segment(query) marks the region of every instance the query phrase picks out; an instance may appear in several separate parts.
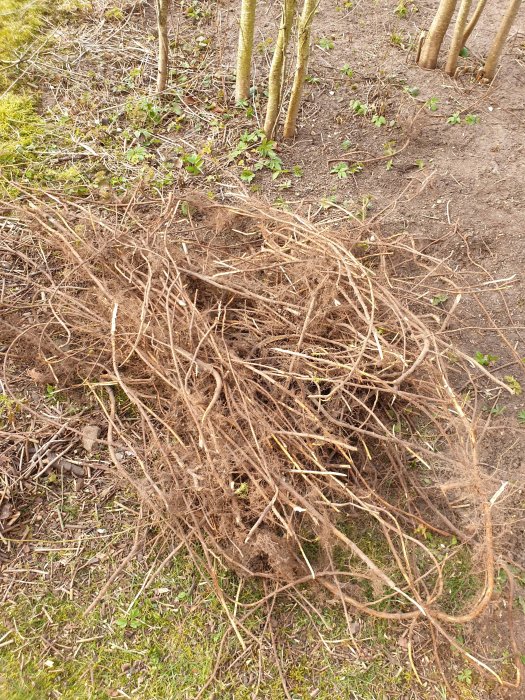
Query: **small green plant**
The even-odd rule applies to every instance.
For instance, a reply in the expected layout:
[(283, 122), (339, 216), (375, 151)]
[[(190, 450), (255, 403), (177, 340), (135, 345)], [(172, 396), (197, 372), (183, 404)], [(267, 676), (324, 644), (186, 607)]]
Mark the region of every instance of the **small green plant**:
[(323, 50), (328, 51), (333, 49), (335, 45), (333, 40), (326, 37), (320, 37), (317, 42), (316, 45), (317, 46)]
[(258, 131), (250, 132), (245, 131), (241, 136), (239, 141), (233, 150), (229, 153), (228, 158), (228, 162), (231, 162), (241, 155), (259, 141), (264, 134)]
[(522, 387), (520, 383), (513, 375), (507, 375), (503, 378), (505, 383), (509, 386), (512, 391), (514, 395), (522, 395)]
[(374, 114), (371, 120), (374, 125), (379, 128), (385, 125), (386, 123), (386, 119), (383, 115)]
[(248, 168), (244, 168), (240, 175), (240, 179), (245, 182), (250, 183), (255, 177), (255, 172)]
[(104, 15), (105, 19), (109, 21), (118, 22), (124, 20), (124, 12), (119, 8), (114, 6), (105, 10)]
[(126, 107), (126, 111), (129, 119), (133, 122), (138, 122), (139, 125), (152, 124), (158, 125), (163, 117), (164, 109), (157, 101), (147, 97), (144, 97), (138, 100), (129, 102)]
[(373, 207), (372, 200), (373, 199), (371, 195), (362, 195), (360, 202), (360, 208), (358, 212), (357, 217), (361, 222), (365, 221), (368, 211)]
[(268, 139), (264, 136), (263, 136), (260, 144), (255, 147), (255, 152), (261, 157), (255, 165), (255, 169), (258, 170), (265, 168), (272, 172), (272, 178), (274, 179), (280, 175), (283, 170), (283, 164), (281, 159), (274, 150), (276, 146), (276, 142)]
[(433, 112), (437, 111), (438, 107), (439, 101), (438, 99), (434, 97), (430, 97), (425, 104), (425, 105), (429, 110)]
[(0, 427), (14, 424), (15, 416), (19, 409), (17, 402), (12, 399), (5, 394), (0, 392)]
[(356, 99), (350, 102), (350, 107), (354, 113), (359, 116), (366, 116), (369, 110), (368, 106)]
[(496, 356), (489, 353), (484, 353), (477, 351), (474, 356), (475, 361), (480, 365), (486, 367), (493, 365), (499, 358)]
[(182, 154), (182, 161), (185, 169), (189, 174), (194, 175), (199, 175), (203, 173), (203, 167), (204, 163), (203, 159), (201, 155), (197, 153), (193, 153), (189, 154)]
[(492, 407), (488, 410), (489, 414), (496, 417), (501, 415), (505, 412), (506, 408), (507, 407), (503, 406), (496, 405)]
[(347, 179), (349, 172), (349, 167), (347, 163), (343, 162), (339, 162), (331, 168), (330, 173), (336, 175), (340, 179)]
[[(263, 132), (258, 130), (253, 132), (244, 132), (235, 148), (230, 153), (228, 157), (228, 162), (232, 162), (241, 156), (243, 157), (237, 163), (244, 168), (240, 176), (243, 181), (248, 182), (252, 181), (256, 172), (261, 170), (266, 169), (272, 172), (272, 179), (277, 178), (280, 174), (284, 172), (282, 160), (277, 154), (275, 150), (276, 142), (266, 138)], [(295, 169), (293, 172), (296, 177), (302, 176), (302, 170)]]
[(45, 393), (47, 398), (50, 399), (54, 399), (57, 390), (56, 386), (51, 384), (47, 384), (46, 386)]
[(404, 90), (411, 96), (413, 97), (417, 97), (420, 93), (420, 89), (418, 87), (412, 86), (405, 86)]
[(407, 4), (407, 0), (399, 0), (398, 4), (394, 11), (394, 14), (401, 18), (405, 18), (407, 15), (408, 11)]
[(352, 68), (347, 64), (345, 64), (341, 69), (341, 73), (350, 78), (352, 78), (354, 74), (354, 72)]
[(210, 11), (204, 8), (200, 2), (191, 2), (189, 6), (186, 10), (186, 15), (193, 20), (197, 22), (210, 16)]
[(431, 304), (434, 306), (440, 306), (444, 304), (448, 299), (448, 295), (444, 293), (440, 293), (431, 298)]
[(424, 160), (422, 159), (416, 159), (415, 161), (415, 165), (417, 166), (419, 170), (422, 170), (425, 166), (426, 165)]
[(470, 52), (466, 46), (465, 46), (460, 50), (459, 54), (461, 57), (466, 58), (468, 57)]
[(346, 162), (341, 162), (334, 165), (330, 171), (331, 174), (336, 174), (339, 179), (344, 179), (348, 177), (348, 175), (355, 175), (363, 170), (363, 164), (360, 162), (349, 164)]
[(235, 495), (239, 497), (240, 498), (247, 498), (249, 494), (249, 483), (247, 482), (242, 482), (234, 491)]
[(151, 156), (150, 155), (147, 150), (144, 146), (139, 145), (130, 148), (126, 151), (125, 156), (130, 163), (135, 165), (141, 163)]
[(405, 42), (404, 38), (401, 34), (397, 32), (393, 32), (390, 36), (390, 41), (392, 45), (403, 49), (405, 48)]
[(240, 99), (236, 101), (235, 106), (236, 108), (245, 110), (249, 108), (249, 100), (247, 99)]
[(325, 210), (331, 208), (336, 202), (337, 204), (337, 196), (335, 195), (329, 195), (331, 196), (321, 198), (320, 202), (320, 206)]
[(469, 686), (472, 684), (472, 670), (469, 668), (464, 668), (457, 676), (457, 680), (460, 682), (465, 684)]
[(459, 124), (461, 123), (461, 119), (460, 114), (461, 113), (457, 112), (448, 117), (447, 122), (448, 124), (452, 125)]
[(479, 123), (480, 119), (479, 115), (471, 114), (467, 114), (465, 117), (465, 123), (469, 125), (474, 125)]
[(269, 140), (263, 135), (262, 141), (255, 149), (259, 154), (265, 157), (277, 158), (277, 156), (274, 149), (276, 145), (276, 141)]
[(352, 164), (349, 168), (348, 172), (353, 175), (363, 171), (364, 167), (362, 163), (361, 162), (357, 162)]
[(137, 629), (145, 625), (144, 621), (140, 619), (139, 615), (139, 611), (136, 609), (132, 609), (127, 615), (119, 618), (115, 619), (114, 624), (121, 629), (125, 629), (128, 628), (133, 629)]
[(517, 416), (519, 423), (524, 424), (525, 424), (525, 409), (521, 409), (518, 413)]

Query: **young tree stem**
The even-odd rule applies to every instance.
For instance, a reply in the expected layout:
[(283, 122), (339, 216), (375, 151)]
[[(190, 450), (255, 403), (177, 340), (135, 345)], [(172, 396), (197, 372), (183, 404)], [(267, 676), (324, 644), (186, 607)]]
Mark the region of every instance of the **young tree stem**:
[(487, 3), (487, 0), (479, 0), (472, 16), (466, 27), (463, 38), (463, 46), (465, 45), (477, 24), (485, 7)]
[(320, 0), (304, 0), (303, 8), (298, 27), (298, 38), (296, 67), (292, 89), (283, 132), (284, 138), (293, 138), (295, 132), (298, 112), (307, 71), (310, 46), (310, 39), (312, 22)]
[(251, 85), (251, 63), (253, 51), (254, 34), (255, 26), (256, 0), (242, 0), (241, 6), (237, 60), (235, 95), (236, 102), (248, 99)]
[(429, 29), (421, 50), (418, 63), (423, 68), (430, 69), (434, 69), (437, 64), (439, 53), (443, 40), (452, 18), (458, 0), (441, 0), (439, 7)]
[(266, 115), (264, 125), (264, 132), (269, 140), (273, 135), (279, 114), (282, 98), (282, 87), (287, 46), (288, 46), (296, 8), (297, 0), (284, 0), (280, 26), (269, 75), (268, 88), (268, 99)]
[(457, 18), (445, 68), (445, 72), (449, 75), (453, 76), (456, 71), (459, 53), (464, 45), (464, 39), (465, 29), (467, 25), (468, 16), (472, 2), (472, 0), (462, 0)]
[(504, 47), (507, 38), (521, 6), (521, 0), (510, 0), (507, 9), (499, 27), (498, 31), (487, 56), (484, 67), (482, 72), (484, 77), (490, 80), (494, 78)]
[(168, 17), (170, 4), (170, 0), (156, 0), (157, 23), (158, 33), (158, 64), (157, 87), (157, 92), (161, 93), (165, 90), (167, 82), (169, 53), (168, 32)]

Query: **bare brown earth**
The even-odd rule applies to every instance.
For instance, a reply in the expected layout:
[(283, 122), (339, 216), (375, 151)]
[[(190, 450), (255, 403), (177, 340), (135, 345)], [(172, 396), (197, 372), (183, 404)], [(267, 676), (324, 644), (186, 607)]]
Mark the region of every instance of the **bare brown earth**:
[[(301, 166), (302, 177), (291, 177), (291, 188), (282, 188), (266, 174), (258, 175), (252, 184), (241, 183), (233, 165), (228, 173), (223, 156), (244, 129), (253, 130), (258, 124), (252, 118), (237, 118), (226, 134), (215, 135), (205, 122), (189, 119), (180, 133), (170, 133), (158, 151), (169, 156), (172, 143), (198, 148), (211, 138), (218, 162), (218, 184), (180, 176), (178, 187), (211, 189), (219, 199), (233, 191), (246, 191), (319, 220), (343, 216), (328, 201), (369, 219), (381, 213), (375, 226), (376, 235), (402, 234), (417, 240), (426, 253), (445, 259), (463, 275), (487, 275), (500, 281), (504, 293), (489, 291), (482, 298), (487, 314), (464, 298), (459, 301), (449, 331), (469, 356), (479, 352), (497, 357), (490, 369), (501, 378), (510, 375), (524, 383), (525, 296), (522, 275), (525, 258), (525, 15), (523, 10), (511, 36), (501, 68), (492, 86), (483, 84), (474, 77), (500, 14), (500, 3), (488, 3), (487, 15), (471, 37), (469, 58), (460, 60), (459, 78), (452, 80), (440, 71), (425, 72), (414, 65), (414, 48), (421, 29), (427, 27), (437, 3), (425, 0), (409, 5), (406, 19), (395, 16), (396, 1), (356, 0), (351, 8), (326, 0), (314, 25), (315, 42), (304, 99), (296, 141), (277, 146), (285, 167)], [(125, 28), (102, 20), (104, 7), (99, 2), (92, 17), (81, 25), (98, 49), (84, 57), (71, 50), (72, 78), (57, 69), (50, 78), (53, 90), (42, 89), (43, 110), (58, 103), (81, 115), (78, 98), (88, 87), (100, 110), (123, 103), (124, 98), (111, 92), (110, 86), (122, 80), (137, 63), (143, 68), (143, 91), (154, 71), (154, 45), (148, 37), (152, 30), (152, 8), (146, 3), (121, 2), (126, 18)], [(525, 478), (524, 435), (517, 413), (525, 408), (524, 394), (511, 396), (487, 387), (484, 415), (497, 406), (487, 431), (483, 459), (487, 472), (508, 483), (500, 506), (507, 526), (499, 530), (499, 546), (518, 567), (525, 567), (523, 482)], [(198, 32), (211, 38), (200, 67), (189, 70), (188, 104), (197, 114), (209, 95), (209, 87), (202, 88), (203, 75), (209, 76), (215, 90), (231, 94), (236, 36), (236, 2), (211, 3), (209, 17), (196, 24), (174, 11), (172, 33), (178, 48)], [(496, 649), (509, 647), (506, 601), (499, 598), (468, 633), (490, 659)], [(279, 3), (260, 3), (254, 82), (258, 89), (255, 118), (262, 122), (263, 94), (269, 58), (268, 37), (273, 37)], [(368, 117), (356, 116), (348, 104), (353, 100), (374, 104), (387, 123), (377, 128)], [(104, 66), (101, 37), (117, 35), (122, 50), (109, 68)], [(363, 164), (363, 171), (340, 180), (329, 170), (346, 157)], [(521, 692), (478, 689), (474, 698), (522, 698)], [(98, 126), (92, 124), (94, 136), (88, 144), (99, 151)], [(518, 623), (516, 633), (522, 651), (525, 645), (523, 626)], [(186, 69), (177, 51), (173, 75)], [(110, 172), (117, 169), (110, 154), (103, 163)], [(431, 97), (437, 100), (436, 112), (423, 106)], [(457, 112), (462, 123), (449, 125), (448, 118)], [(322, 48), (321, 38), (333, 40), (333, 48)], [(354, 73), (349, 78), (340, 71), (347, 64)], [(479, 117), (478, 123), (465, 123), (467, 114)], [(350, 141), (351, 157), (342, 148), (343, 141)], [(385, 143), (392, 153), (403, 147), (399, 155), (386, 155)], [(39, 65), (35, 70), (43, 74), (49, 69)], [(449, 310), (454, 300), (448, 298), (444, 307)]]

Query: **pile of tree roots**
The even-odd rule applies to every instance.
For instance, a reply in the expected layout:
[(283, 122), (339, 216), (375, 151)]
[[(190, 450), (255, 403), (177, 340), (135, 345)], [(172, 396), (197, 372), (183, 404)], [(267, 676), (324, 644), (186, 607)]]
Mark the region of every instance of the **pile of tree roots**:
[[(198, 194), (190, 198), (94, 205), (42, 200), (25, 209), (25, 226), (15, 227), (1, 247), (6, 275), (2, 329), (7, 364), (23, 362), (53, 376), (53, 382), (76, 401), (96, 401), (105, 426), (98, 443), (106, 448), (118, 474), (139, 490), (145, 504), (183, 541), (201, 567), (211, 572), (218, 560), (242, 576), (263, 578), (280, 591), (311, 582), (355, 610), (381, 618), (412, 621), (425, 619), (457, 647), (448, 623), (468, 622), (480, 614), (489, 602), (495, 585), (491, 517), (493, 486), (481, 476), (474, 420), (475, 393), (468, 381), (472, 364), (460, 350), (452, 347), (443, 332), (451, 316), (438, 292), (452, 289), (443, 264), (417, 251), (406, 235), (385, 239), (357, 218), (341, 216), (339, 221), (321, 225), (246, 199), (220, 205)], [(480, 586), (462, 610), (455, 609), (448, 596), (447, 565), (467, 548), (478, 566)], [(446, 543), (444, 555), (431, 542)]]

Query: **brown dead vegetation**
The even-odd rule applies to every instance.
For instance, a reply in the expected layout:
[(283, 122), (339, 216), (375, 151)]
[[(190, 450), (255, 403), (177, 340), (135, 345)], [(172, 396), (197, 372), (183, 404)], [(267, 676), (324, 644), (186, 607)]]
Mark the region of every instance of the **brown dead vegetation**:
[[(495, 568), (492, 529), (493, 485), (480, 473), (473, 383), (468, 398), (452, 389), (469, 379), (470, 361), (445, 338), (450, 314), (439, 314), (430, 299), (441, 291), (459, 292), (442, 262), (418, 253), (406, 238), (381, 240), (374, 231), (375, 220), (324, 226), (244, 199), (224, 206), (187, 194), (184, 200), (131, 202), (109, 205), (33, 200), (22, 214), (29, 228), (16, 230), (2, 248), (7, 283), (0, 331), (7, 346), (6, 363), (28, 362), (37, 373), (52, 374), (59, 389), (97, 398), (107, 426), (106, 446), (120, 476), (134, 485), (161, 522), (182, 538), (200, 568), (213, 579), (215, 557), (244, 576), (257, 576), (285, 590), (313, 580), (348, 606), (376, 617), (409, 621), (411, 635), (417, 621), (427, 621), (457, 649), (461, 647), (446, 626), (476, 619), (492, 598)], [(479, 559), (484, 583), (466, 609), (450, 612), (447, 606), (446, 563), (455, 553), (439, 558), (419, 535), (422, 531), (457, 539), (457, 551), (469, 546)], [(373, 528), (378, 554), (363, 551), (352, 535), (356, 528)], [(356, 584), (368, 583), (374, 594), (370, 599), (355, 595)], [(121, 413), (117, 399), (124, 394), (134, 410)], [(468, 495), (469, 511), (450, 507)], [(487, 672), (496, 675), (484, 662), (466, 654)], [(122, 461), (117, 448), (130, 456)]]

